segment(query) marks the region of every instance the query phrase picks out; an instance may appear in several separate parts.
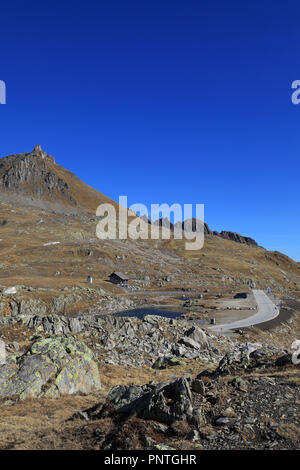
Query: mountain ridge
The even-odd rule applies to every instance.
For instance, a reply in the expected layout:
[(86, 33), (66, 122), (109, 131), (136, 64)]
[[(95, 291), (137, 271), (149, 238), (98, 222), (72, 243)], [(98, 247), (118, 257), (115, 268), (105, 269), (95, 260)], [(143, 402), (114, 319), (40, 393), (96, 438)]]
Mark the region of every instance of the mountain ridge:
[[(97, 207), (103, 203), (110, 203), (118, 212), (119, 204), (82, 181), (73, 173), (56, 163), (54, 157), (43, 150), (40, 145), (35, 145), (33, 152), (9, 155), (0, 159), (0, 189), (2, 197), (22, 203), (61, 212), (70, 213), (84, 211), (95, 214)], [(260, 246), (253, 238), (242, 235), (234, 231), (223, 231), (219, 232), (211, 230), (207, 223), (204, 223), (204, 235), (210, 235), (254, 247)], [(152, 221), (144, 216), (140, 217), (147, 223), (166, 228), (170, 227), (171, 232), (185, 229), (193, 233), (197, 228), (196, 218), (192, 218), (174, 224), (165, 217)]]

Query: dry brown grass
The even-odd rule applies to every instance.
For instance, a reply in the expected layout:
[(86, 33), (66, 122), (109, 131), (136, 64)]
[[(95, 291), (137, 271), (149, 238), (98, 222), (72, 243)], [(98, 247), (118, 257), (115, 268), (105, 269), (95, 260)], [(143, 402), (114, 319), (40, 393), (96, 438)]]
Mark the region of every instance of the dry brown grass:
[[(173, 283), (174, 286), (181, 287), (188, 284), (190, 280), (201, 279), (218, 283), (218, 289), (222, 288), (222, 275), (212, 268), (221, 267), (224, 274), (238, 277), (250, 277), (256, 281), (258, 285), (266, 285), (271, 278), (284, 287), (290, 289), (295, 284), (286, 282), (281, 272), (283, 270), (294, 275), (300, 275), (300, 265), (286, 257), (267, 252), (261, 247), (254, 248), (212, 236), (206, 237), (204, 248), (196, 252), (184, 251), (184, 242), (179, 240), (161, 240), (154, 243), (150, 240), (142, 243), (138, 241), (118, 242), (101, 242), (96, 239), (96, 221), (86, 218), (74, 217), (70, 218), (33, 208), (19, 208), (15, 205), (0, 205), (0, 220), (7, 220), (7, 224), (0, 227), (0, 247), (1, 263), (5, 268), (0, 269), (0, 282), (6, 286), (20, 284), (36, 287), (58, 289), (67, 286), (86, 286), (86, 275), (91, 274), (94, 278), (94, 287), (100, 287), (116, 296), (122, 292), (118, 287), (105, 282), (112, 269), (125, 269), (131, 275), (143, 268), (153, 281), (160, 271), (172, 274), (173, 269), (181, 271), (180, 280)], [(167, 263), (163, 267), (159, 262), (166, 253), (176, 258), (176, 263)], [(60, 245), (44, 246), (48, 241), (59, 241)], [(93, 250), (95, 255), (91, 257), (86, 255), (87, 248)], [(124, 262), (115, 258), (123, 254), (127, 257)], [(151, 262), (145, 261), (151, 250)], [(58, 270), (61, 275), (53, 276)], [(42, 218), (44, 223), (38, 224)], [(167, 284), (168, 290), (172, 284)], [(229, 289), (234, 286), (228, 285)]]
[[(9, 449), (27, 450), (36, 449), (76, 449), (79, 445), (78, 441), (73, 443), (70, 431), (67, 444), (63, 436), (77, 425), (72, 422), (65, 422), (78, 410), (82, 410), (91, 407), (100, 401), (99, 397), (93, 396), (63, 396), (58, 399), (29, 399), (13, 405), (0, 405), (0, 450)], [(77, 424), (82, 426), (82, 421)]]
[[(78, 449), (94, 447), (93, 441), (84, 443), (80, 436), (80, 430), (84, 424), (82, 420), (67, 421), (77, 411), (87, 409), (104, 400), (108, 391), (115, 385), (128, 384), (142, 385), (151, 381), (164, 382), (176, 377), (185, 376), (194, 376), (206, 367), (199, 361), (190, 359), (185, 366), (176, 366), (165, 370), (157, 371), (150, 368), (143, 368), (125, 367), (102, 364), (98, 365), (102, 383), (101, 393), (97, 395), (82, 396), (80, 395), (62, 396), (56, 399), (43, 398), (37, 399), (29, 399), (13, 404), (0, 404), (0, 449), (17, 449), (21, 450), (34, 449)], [(141, 436), (143, 431), (141, 423), (136, 435), (137, 443)], [(100, 429), (105, 425), (108, 429), (110, 425), (101, 421)], [(100, 427), (97, 423), (92, 426)], [(131, 424), (128, 424), (128, 433)]]
[(106, 364), (99, 364), (99, 369), (102, 385), (102, 392), (107, 393), (113, 386), (120, 385), (126, 385), (130, 384), (141, 385), (151, 381), (162, 382), (166, 382), (176, 377), (189, 376), (193, 377), (205, 369), (213, 369), (215, 365), (205, 363), (197, 359), (185, 360), (185, 365), (179, 365), (160, 370), (155, 370), (149, 367), (138, 368), (136, 367), (128, 367)]

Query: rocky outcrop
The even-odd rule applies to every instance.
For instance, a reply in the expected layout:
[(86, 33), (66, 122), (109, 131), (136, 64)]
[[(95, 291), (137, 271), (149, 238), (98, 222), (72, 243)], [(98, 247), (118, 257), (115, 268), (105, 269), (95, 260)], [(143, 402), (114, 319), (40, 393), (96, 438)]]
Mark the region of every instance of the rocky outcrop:
[(223, 376), (230, 375), (242, 370), (249, 369), (265, 369), (269, 367), (271, 368), (277, 365), (281, 366), (289, 364), (292, 365), (291, 354), (282, 351), (272, 346), (263, 346), (259, 343), (242, 343), (235, 347), (230, 351), (228, 351), (220, 361), (217, 368), (211, 372), (206, 370), (200, 373), (197, 377), (197, 379), (201, 379), (205, 376), (216, 378)]
[(213, 231), (209, 228), (208, 224), (202, 221), (195, 218), (187, 219), (182, 222), (179, 221), (174, 224), (170, 222), (168, 218), (161, 218), (152, 223), (161, 227), (169, 228), (176, 233), (176, 232), (180, 233), (185, 232), (189, 233), (196, 232), (200, 233), (203, 230), (204, 235), (210, 235), (217, 236), (221, 238), (233, 241), (237, 243), (246, 244), (250, 246), (258, 246), (257, 242), (253, 238), (243, 236), (235, 232), (227, 231), (220, 231), (222, 232)]
[(0, 160), (0, 189), (1, 193), (15, 194), (41, 199), (45, 198), (55, 201), (56, 197), (76, 206), (76, 201), (67, 182), (61, 177), (55, 169), (55, 161), (53, 157), (48, 155), (38, 144), (31, 153), (24, 153), (16, 155), (12, 155), (5, 157)]
[(153, 224), (153, 225), (166, 228), (172, 230), (174, 230), (174, 225), (166, 216), (165, 218), (161, 218), (154, 221)]
[(208, 235), (212, 234), (212, 232), (208, 226), (207, 224), (202, 221), (195, 218), (190, 218), (192, 219), (186, 219), (185, 221), (181, 222), (176, 222), (174, 226), (174, 231), (185, 231), (189, 233), (192, 232), (202, 232), (202, 229), (204, 234), (204, 235)]
[[(0, 327), (20, 323), (40, 334), (54, 335), (83, 334), (87, 343), (93, 345), (106, 363), (123, 366), (141, 366), (148, 365), (156, 368), (154, 364), (158, 359), (157, 368), (163, 368), (179, 365), (187, 359), (200, 358), (205, 361), (212, 362), (219, 360), (221, 352), (217, 349), (218, 345), (215, 336), (205, 332), (197, 326), (191, 327), (189, 322), (183, 319), (177, 320), (151, 315), (145, 316), (143, 320), (109, 315), (104, 316), (96, 315), (87, 315), (72, 317), (61, 315), (21, 315), (16, 308), (15, 313), (0, 318)], [(223, 343), (225, 347), (232, 347), (232, 340), (226, 338)]]
[[(230, 450), (261, 449), (298, 449), (300, 444), (299, 415), (297, 408), (298, 394), (296, 375), (296, 366), (281, 356), (281, 351), (275, 348), (263, 347), (257, 343), (246, 343), (225, 355), (214, 372), (200, 374), (194, 379), (182, 377), (165, 383), (150, 383), (142, 386), (128, 385), (120, 385), (112, 388), (105, 403), (100, 403), (92, 408), (74, 415), (73, 419), (81, 419), (85, 421), (84, 426), (79, 428), (78, 435), (95, 442), (96, 435), (99, 449), (107, 450), (130, 449), (153, 449), (157, 450), (184, 449)], [(274, 373), (279, 367), (283, 368), (280, 374)], [(289, 369), (293, 375), (287, 374)], [(254, 373), (249, 373), (252, 368)]]
[(215, 235), (220, 237), (226, 239), (239, 243), (244, 244), (246, 244), (250, 246), (258, 246), (257, 242), (253, 239), (252, 238), (243, 236), (235, 232), (227, 231), (221, 231), (220, 233), (216, 232), (214, 232)]
[(149, 384), (141, 386), (137, 386), (133, 385), (129, 386), (117, 386), (112, 389), (108, 395), (106, 404), (101, 409), (92, 410), (88, 415), (90, 419), (100, 418), (113, 409), (116, 416), (128, 419), (134, 417), (161, 422), (169, 425), (177, 421), (186, 421), (191, 424), (200, 425), (203, 420), (198, 411), (193, 408), (192, 401), (192, 397), (188, 381), (183, 377), (172, 382), (160, 384)]
[(17, 397), (21, 399), (25, 399), (29, 397), (39, 397), (44, 396), (53, 397), (63, 394), (72, 394), (77, 392), (88, 393), (98, 390), (101, 386), (98, 368), (93, 359), (93, 353), (84, 343), (71, 336), (64, 337), (60, 336), (61, 337), (41, 338), (34, 342), (29, 351), (20, 355), (16, 354), (7, 355), (6, 364), (0, 366), (0, 398), (9, 397)]

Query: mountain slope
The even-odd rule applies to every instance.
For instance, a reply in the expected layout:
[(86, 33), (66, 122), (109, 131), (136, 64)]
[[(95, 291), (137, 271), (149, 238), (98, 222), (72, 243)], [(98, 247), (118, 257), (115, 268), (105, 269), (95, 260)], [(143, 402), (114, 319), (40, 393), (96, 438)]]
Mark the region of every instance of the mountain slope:
[[(36, 146), (33, 152), (9, 156), (0, 160), (0, 277), (4, 285), (24, 284), (39, 287), (51, 286), (55, 288), (73, 285), (85, 286), (87, 274), (91, 274), (101, 288), (112, 289), (106, 282), (107, 276), (113, 271), (124, 271), (133, 280), (142, 285), (145, 279), (148, 287), (156, 289), (165, 284), (165, 278), (170, 278), (169, 288), (191, 288), (200, 289), (211, 286), (216, 289), (226, 288), (231, 290), (248, 284), (263, 288), (269, 285), (276, 289), (298, 296), (300, 285), (300, 264), (277, 252), (269, 252), (248, 237), (243, 237), (233, 232), (214, 232), (205, 224), (205, 247), (199, 251), (185, 251), (184, 240), (134, 240), (99, 240), (96, 236), (96, 227), (99, 220), (95, 215), (95, 210), (99, 203), (110, 202), (118, 209), (118, 204), (84, 183), (73, 174), (55, 163), (54, 158)], [(193, 227), (195, 221), (191, 219), (178, 225)], [(165, 225), (163, 220), (159, 225)]]
[(40, 207), (50, 207), (59, 208), (63, 211), (69, 209), (84, 210), (95, 213), (96, 209), (100, 203), (112, 203), (116, 209), (119, 205), (83, 182), (72, 173), (57, 164), (52, 156), (43, 151), (40, 146), (36, 146), (31, 153), (25, 153), (17, 155), (12, 155), (5, 157), (0, 160), (0, 186), (1, 196), (9, 199), (29, 202)]

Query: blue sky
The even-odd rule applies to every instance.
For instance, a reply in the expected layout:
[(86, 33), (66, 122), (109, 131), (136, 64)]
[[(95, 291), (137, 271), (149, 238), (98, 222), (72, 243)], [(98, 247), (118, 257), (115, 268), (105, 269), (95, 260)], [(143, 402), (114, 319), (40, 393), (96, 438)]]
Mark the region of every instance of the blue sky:
[(300, 4), (296, 1), (277, 2), (264, 0), (248, 2), (234, 1), (153, 0), (67, 1), (12, 1), (1, 5), (0, 56), (0, 78), (7, 84), (7, 105), (0, 105), (0, 155), (30, 151), (37, 142), (63, 166), (74, 172), (84, 181), (115, 200), (122, 194), (127, 194), (129, 203), (205, 203), (205, 221), (215, 230), (232, 230), (254, 238), (266, 248), (279, 250), (300, 261), (299, 174), (299, 153), (300, 107), (291, 103), (291, 82), (300, 78), (299, 29)]

